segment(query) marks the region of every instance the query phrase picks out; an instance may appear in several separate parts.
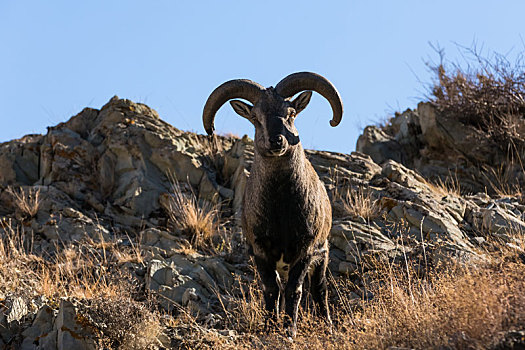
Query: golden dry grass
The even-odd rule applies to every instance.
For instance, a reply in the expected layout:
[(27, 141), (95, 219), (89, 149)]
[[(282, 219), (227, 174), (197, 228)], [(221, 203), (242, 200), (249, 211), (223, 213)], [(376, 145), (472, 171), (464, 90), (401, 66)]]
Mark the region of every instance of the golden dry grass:
[(334, 283), (340, 297), (333, 309), (334, 328), (331, 335), (324, 322), (307, 312), (301, 311), (297, 337), (291, 344), (281, 328), (268, 333), (263, 332), (264, 317), (260, 294), (255, 290), (236, 300), (236, 312), (229, 311), (229, 325), (242, 332), (237, 339), (220, 348), (252, 348), (269, 349), (276, 348), (311, 349), (386, 349), (393, 347), (416, 349), (436, 349), (440, 348), (461, 349), (481, 349), (497, 343), (506, 330), (521, 329), (525, 326), (525, 281), (522, 264), (510, 261), (498, 262), (493, 262), (481, 268), (467, 268), (459, 266), (450, 266), (443, 270), (434, 272), (425, 279), (418, 278), (414, 272), (386, 266), (371, 279), (369, 288), (375, 297), (370, 301), (350, 299), (351, 285), (341, 280)]
[(346, 214), (356, 217), (361, 217), (365, 219), (372, 219), (378, 217), (381, 211), (381, 207), (377, 199), (374, 199), (370, 190), (360, 186), (357, 188), (351, 187), (343, 194), (345, 195), (340, 195), (344, 210)]
[(207, 203), (199, 205), (197, 199), (193, 194), (187, 195), (183, 194), (178, 183), (173, 180), (169, 200), (169, 209), (168, 214), (170, 223), (175, 230), (180, 230), (185, 234), (189, 236), (192, 246), (198, 249), (206, 248), (211, 241), (212, 237), (218, 229), (218, 211), (217, 207)]
[(523, 188), (515, 174), (512, 170), (516, 168), (516, 166), (521, 169), (521, 177), (525, 179), (525, 169), (522, 158), (519, 155), (515, 160), (513, 159), (495, 168), (491, 167), (485, 167), (483, 174), (492, 191), (498, 196), (503, 197), (519, 197), (523, 195)]
[(0, 267), (0, 292), (5, 294), (11, 291), (19, 291), (32, 290), (37, 287), (40, 276), (38, 268), (42, 263), (44, 259), (27, 253), (27, 251), (31, 249), (29, 240), (26, 240), (26, 236), (23, 227), (13, 227), (11, 221), (0, 221)]
[(227, 294), (227, 299), (217, 293), (217, 296), (221, 304), (226, 320), (226, 324), (228, 328), (247, 333), (256, 333), (262, 331), (267, 313), (264, 307), (262, 290), (259, 285), (257, 273), (255, 272), (255, 278), (250, 282), (244, 282), (237, 278), (235, 290)]
[[(226, 336), (180, 308), (177, 313), (160, 316), (154, 303), (147, 298), (138, 303), (130, 294), (132, 289), (125, 276), (116, 274), (113, 267), (129, 261), (141, 264), (141, 255), (132, 249), (125, 251), (114, 242), (87, 241), (79, 246), (63, 246), (54, 258), (46, 260), (31, 253), (30, 241), (22, 229), (4, 225), (4, 233), (0, 241), (0, 284), (4, 293), (19, 293), (24, 290), (32, 290), (34, 295), (44, 295), (50, 300), (67, 297), (85, 301), (89, 307), (83, 312), (99, 330), (100, 342), (108, 348), (151, 348), (159, 345), (158, 341), (169, 336), (179, 348), (262, 349), (288, 348), (299, 349), (386, 349), (391, 346), (421, 349), (447, 347), (454, 349), (483, 348), (497, 342), (506, 330), (525, 328), (525, 278), (521, 261), (516, 250), (502, 246), (489, 256), (488, 262), (475, 266), (450, 265), (433, 270), (423, 278), (410, 268), (410, 261), (404, 266), (386, 264), (362, 277), (374, 298), (367, 301), (350, 297), (356, 288), (347, 278), (332, 280), (332, 313), (334, 322), (333, 333), (329, 333), (324, 321), (301, 309), (297, 338), (291, 344), (279, 327), (268, 333), (264, 331), (266, 313), (263, 306), (261, 288), (256, 278), (250, 281), (238, 279), (230, 294), (219, 298), (222, 303), (222, 320), (216, 327), (233, 330), (232, 335)], [(110, 328), (101, 327), (103, 319), (114, 325)]]
[(15, 190), (12, 186), (7, 188), (7, 193), (13, 197), (15, 205), (22, 215), (27, 219), (33, 218), (38, 212), (40, 205), (41, 201), (40, 194), (40, 189), (31, 188), (26, 191), (22, 186)]
[(429, 181), (422, 177), (421, 177), (424, 181), (425, 185), (429, 188), (431, 192), (439, 196), (443, 197), (452, 195), (458, 197), (461, 195), (461, 187), (458, 179), (454, 176), (448, 176), (444, 181), (440, 178), (433, 182)]
[[(373, 296), (371, 300), (356, 299), (356, 286), (346, 277), (331, 281), (331, 302), (334, 325), (332, 335), (323, 321), (307, 310), (300, 310), (297, 338), (292, 342), (284, 336), (285, 332), (279, 325), (269, 333), (265, 331), (265, 312), (260, 284), (256, 277), (250, 281), (238, 278), (234, 288), (226, 295), (218, 296), (222, 306), (221, 321), (215, 325), (207, 324), (181, 307), (175, 313), (162, 315), (158, 311), (156, 303), (142, 293), (140, 302), (132, 296), (134, 282), (117, 267), (129, 262), (141, 264), (144, 260), (136, 243), (125, 248), (116, 241), (90, 240), (74, 244), (60, 246), (55, 255), (44, 258), (32, 254), (32, 238), (22, 225), (14, 227), (10, 222), (3, 220), (0, 242), (0, 292), (21, 295), (29, 299), (41, 295), (52, 301), (64, 297), (83, 301), (88, 307), (81, 312), (98, 331), (99, 343), (107, 348), (144, 349), (158, 347), (160, 340), (171, 338), (172, 346), (189, 349), (202, 348), (229, 349), (386, 349), (392, 346), (419, 349), (435, 349), (447, 347), (453, 349), (484, 349), (498, 342), (507, 330), (525, 328), (525, 276), (518, 248), (509, 248), (503, 244), (487, 253), (487, 262), (473, 266), (455, 265), (443, 266), (426, 273), (424, 277), (410, 267), (410, 260), (399, 266), (387, 263), (377, 266), (376, 273), (366, 272), (359, 277)], [(356, 202), (367, 208), (375, 204), (369, 192), (356, 192)], [(370, 216), (370, 209), (360, 211), (360, 216)], [(513, 235), (519, 239), (523, 234), (518, 232)]]
[(525, 280), (521, 274), (522, 267), (514, 264), (488, 266), (482, 269), (471, 269), (453, 268), (437, 273), (428, 280), (413, 279), (408, 283), (409, 276), (392, 271), (383, 285), (374, 290), (375, 298), (360, 311), (355, 314), (353, 321), (355, 325), (351, 337), (359, 348), (385, 348), (392, 346), (415, 348), (437, 348), (441, 346), (449, 346), (453, 348), (479, 348), (487, 345), (496, 340), (500, 333), (514, 326), (523, 326), (521, 319), (525, 314)]
[(38, 300), (42, 297), (53, 307), (59, 306), (58, 299), (67, 298), (89, 306), (79, 313), (79, 319), (84, 320), (87, 327), (97, 330), (99, 344), (105, 348), (132, 349), (149, 349), (158, 348), (158, 338), (163, 333), (159, 313), (148, 305), (135, 301), (132, 296), (136, 289), (134, 281), (119, 267), (123, 264), (128, 263), (142, 264), (143, 259), (137, 244), (131, 242), (131, 247), (124, 247), (116, 241), (106, 242), (102, 240), (96, 241), (89, 239), (79, 243), (57, 245), (55, 253), (45, 257), (35, 255), (32, 251), (32, 235), (25, 231), (23, 225), (15, 226), (9, 221), (3, 220), (0, 226), (0, 297), (0, 303), (8, 296), (22, 297), (27, 302)]
[(17, 294), (21, 292), (27, 295), (42, 295), (52, 299), (63, 297), (70, 297), (84, 299), (89, 299), (101, 296), (113, 296), (128, 288), (119, 274), (118, 266), (130, 261), (138, 263), (142, 263), (142, 257), (136, 245), (132, 244), (131, 247), (123, 247), (114, 242), (100, 242), (96, 243), (90, 240), (77, 244), (61, 245), (56, 245), (56, 253), (46, 258), (32, 254), (32, 234), (26, 232), (23, 225), (15, 227), (9, 222), (4, 222), (1, 226), (2, 232), (0, 236), (0, 285), (3, 292)]
[(184, 194), (179, 183), (171, 176), (171, 192), (168, 199), (167, 212), (169, 221), (168, 224), (174, 231), (181, 231), (184, 235), (188, 236), (191, 245), (190, 250), (201, 250), (207, 253), (214, 253), (231, 252), (233, 248), (232, 243), (234, 234), (226, 230), (224, 226), (227, 222), (221, 220), (220, 215), (220, 203), (212, 203), (208, 201), (199, 201), (191, 190), (188, 194)]

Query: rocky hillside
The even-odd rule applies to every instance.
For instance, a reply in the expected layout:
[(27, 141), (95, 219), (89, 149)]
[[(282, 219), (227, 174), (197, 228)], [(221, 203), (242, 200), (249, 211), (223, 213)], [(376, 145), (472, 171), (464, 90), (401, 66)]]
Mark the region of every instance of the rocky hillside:
[[(66, 122), (49, 128), (46, 135), (29, 135), (0, 145), (0, 254), (3, 268), (0, 274), (0, 347), (30, 349), (160, 348), (216, 344), (230, 348), (262, 326), (257, 321), (237, 320), (252, 304), (242, 302), (257, 299), (257, 281), (241, 235), (238, 219), (242, 196), (254, 152), (250, 138), (208, 137), (178, 130), (160, 119), (156, 112), (145, 105), (114, 97), (99, 110), (87, 108)], [(308, 150), (307, 154), (330, 194), (334, 210), (331, 237), (330, 270), (333, 277), (331, 296), (335, 309), (345, 300), (359, 304), (375, 298), (368, 282), (381, 265), (402, 266), (409, 264), (420, 276), (452, 262), (473, 267), (485, 263), (496, 241), (524, 257), (520, 239), (525, 231), (525, 202), (518, 188), (501, 184), (524, 184), (524, 171), (519, 162), (508, 162), (508, 154), (454, 119), (440, 115), (431, 104), (426, 103), (398, 115), (384, 128), (368, 126), (358, 141), (356, 153), (348, 154)], [(209, 229), (185, 226), (181, 211), (194, 205), (197, 222), (208, 220)], [(125, 307), (107, 302), (127, 289)], [(121, 330), (124, 319), (136, 320), (134, 332)], [(250, 338), (251, 347), (272, 346)], [(343, 298), (337, 283), (349, 284)]]
[(516, 140), (502, 140), (473, 125), (465, 122), (453, 114), (440, 113), (431, 102), (421, 102), (415, 111), (409, 110), (395, 115), (384, 127), (367, 126), (357, 142), (357, 151), (370, 155), (375, 162), (382, 163), (386, 160), (391, 159), (415, 170), (426, 178), (436, 182), (446, 182), (452, 179), (463, 193), (476, 193), (483, 192), (502, 195), (523, 187), (525, 182), (524, 164), (520, 161), (524, 158), (525, 150), (522, 144), (525, 138), (525, 120), (521, 118), (512, 121), (512, 133)]

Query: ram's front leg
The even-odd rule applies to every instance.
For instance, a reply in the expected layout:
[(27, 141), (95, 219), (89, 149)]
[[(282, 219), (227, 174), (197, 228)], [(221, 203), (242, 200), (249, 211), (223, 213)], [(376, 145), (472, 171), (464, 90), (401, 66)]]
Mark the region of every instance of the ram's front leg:
[(311, 257), (305, 257), (298, 262), (291, 268), (285, 290), (285, 306), (287, 317), (286, 323), (288, 336), (296, 337), (297, 327), (298, 310), (302, 295), (304, 280), (311, 262)]
[(265, 308), (268, 313), (269, 317), (266, 321), (266, 325), (267, 331), (270, 327), (269, 321), (275, 324), (277, 320), (278, 310), (279, 291), (280, 291), (278, 284), (276, 280), (275, 268), (276, 268), (275, 262), (271, 262), (264, 259), (260, 257), (255, 256), (255, 263), (261, 279), (263, 286), (263, 292), (265, 303)]

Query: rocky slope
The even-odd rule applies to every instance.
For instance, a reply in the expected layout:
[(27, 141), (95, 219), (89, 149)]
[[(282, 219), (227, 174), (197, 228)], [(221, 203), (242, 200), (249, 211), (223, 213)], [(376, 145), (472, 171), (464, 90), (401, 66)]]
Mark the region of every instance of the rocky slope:
[[(20, 230), (31, 244), (31, 254), (50, 260), (66, 246), (112, 242), (117, 245), (137, 248), (142, 259), (117, 263), (115, 269), (125, 271), (142, 292), (157, 296), (159, 307), (170, 313), (185, 308), (192, 311), (201, 323), (219, 328), (229, 301), (234, 299), (238, 284), (253, 280), (253, 271), (243, 243), (238, 221), (242, 195), (253, 156), (253, 144), (249, 138), (207, 137), (179, 130), (161, 120), (155, 111), (144, 105), (115, 97), (99, 110), (86, 108), (68, 121), (49, 128), (46, 135), (30, 135), (0, 145), (0, 235), (7, 237)], [(421, 272), (451, 260), (467, 264), (477, 264), (485, 259), (484, 251), (494, 238), (518, 250), (517, 237), (525, 231), (525, 203), (520, 194), (495, 195), (492, 174), (484, 173), (478, 164), (506, 164), (502, 153), (474, 133), (436, 115), (431, 105), (421, 103), (417, 110), (397, 115), (392, 124), (386, 128), (367, 127), (359, 139), (356, 152), (349, 155), (322, 151), (306, 151), (330, 194), (334, 209), (330, 269), (334, 277), (354, 282), (353, 298), (370, 298), (363, 279), (378, 261), (399, 262), (410, 260)], [(0, 346), (20, 346), (24, 349), (91, 349), (96, 347), (96, 324), (82, 319), (82, 302), (68, 297), (53, 301), (34, 289), (0, 288)], [(191, 249), (191, 237), (169, 225), (169, 212), (173, 178), (178, 181), (184, 195), (197, 197), (201, 205), (215, 205), (221, 208), (221, 229), (228, 238), (229, 249)], [(176, 346), (177, 336), (159, 337), (158, 347)], [(505, 173), (523, 182), (523, 170), (514, 164)], [(38, 194), (38, 206), (30, 200)], [(231, 337), (230, 333), (221, 331), (220, 336)], [(442, 184), (429, 182), (441, 178)]]
[(505, 142), (454, 116), (441, 113), (431, 102), (421, 102), (416, 109), (398, 113), (384, 127), (367, 126), (357, 142), (357, 151), (370, 155), (375, 162), (381, 163), (388, 159), (394, 160), (412, 169), (416, 170), (426, 178), (435, 181), (453, 179), (464, 193), (488, 192), (490, 194), (501, 194), (525, 185), (525, 174), (522, 162), (525, 156), (525, 150), (516, 140), (522, 143), (525, 136), (525, 119), (519, 118), (509, 121), (507, 126), (500, 126), (510, 129), (509, 133), (512, 137), (511, 142)]

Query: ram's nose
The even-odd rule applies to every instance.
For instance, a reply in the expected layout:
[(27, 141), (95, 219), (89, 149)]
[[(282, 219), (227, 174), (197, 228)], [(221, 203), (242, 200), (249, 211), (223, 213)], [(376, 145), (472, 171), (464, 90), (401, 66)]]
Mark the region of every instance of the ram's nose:
[(278, 135), (274, 137), (271, 137), (270, 140), (270, 145), (272, 149), (279, 149), (283, 148), (285, 141), (285, 139), (283, 135)]

